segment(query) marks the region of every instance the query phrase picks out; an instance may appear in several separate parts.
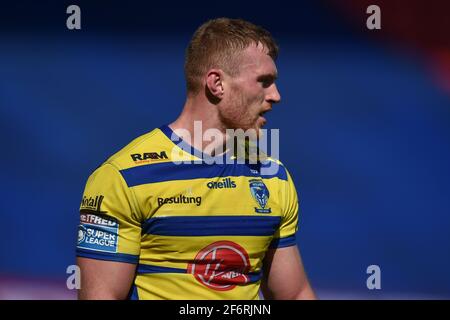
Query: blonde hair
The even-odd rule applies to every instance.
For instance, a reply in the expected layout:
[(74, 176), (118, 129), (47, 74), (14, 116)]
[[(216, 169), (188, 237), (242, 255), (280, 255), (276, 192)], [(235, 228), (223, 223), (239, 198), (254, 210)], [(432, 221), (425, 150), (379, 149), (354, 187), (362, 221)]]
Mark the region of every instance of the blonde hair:
[(238, 57), (240, 53), (253, 43), (257, 44), (261, 43), (274, 61), (277, 57), (278, 53), (278, 47), (270, 33), (266, 30), (247, 21), (241, 19), (217, 18), (206, 22), (196, 30), (186, 50), (185, 64), (184, 68), (187, 88), (188, 93), (198, 93), (201, 88), (201, 78), (210, 68), (219, 68), (233, 76), (239, 74), (239, 61)]

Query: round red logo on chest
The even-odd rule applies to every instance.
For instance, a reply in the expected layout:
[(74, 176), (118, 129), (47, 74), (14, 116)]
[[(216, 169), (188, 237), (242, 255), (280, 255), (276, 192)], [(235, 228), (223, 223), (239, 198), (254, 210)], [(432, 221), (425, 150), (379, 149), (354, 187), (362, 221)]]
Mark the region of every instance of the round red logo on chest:
[(193, 262), (188, 265), (188, 273), (193, 274), (198, 281), (209, 288), (216, 290), (224, 291), (233, 289), (237, 284), (244, 284), (249, 282), (249, 278), (247, 274), (250, 269), (250, 264), (248, 255), (244, 248), (234, 242), (228, 241), (218, 241), (209, 245), (198, 252)]

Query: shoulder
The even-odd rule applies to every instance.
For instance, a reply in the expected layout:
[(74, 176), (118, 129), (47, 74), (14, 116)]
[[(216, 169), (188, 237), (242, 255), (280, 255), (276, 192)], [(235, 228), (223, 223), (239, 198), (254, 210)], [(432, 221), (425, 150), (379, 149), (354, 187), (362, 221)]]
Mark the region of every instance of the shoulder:
[(160, 163), (169, 161), (173, 146), (171, 142), (163, 132), (158, 128), (156, 128), (151, 131), (138, 137), (133, 140), (120, 150), (114, 154), (103, 163), (102, 166), (110, 164), (118, 170), (122, 170), (144, 165)]
[(267, 178), (276, 177), (281, 180), (286, 181), (290, 181), (291, 177), (288, 170), (284, 164), (278, 159), (272, 157), (266, 156), (265, 157), (261, 159), (261, 174), (267, 177)]

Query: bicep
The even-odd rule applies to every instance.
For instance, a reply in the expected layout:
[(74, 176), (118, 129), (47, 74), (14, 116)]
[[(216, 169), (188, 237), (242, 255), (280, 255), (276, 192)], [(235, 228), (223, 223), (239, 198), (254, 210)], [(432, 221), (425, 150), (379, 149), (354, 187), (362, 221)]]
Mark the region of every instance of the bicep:
[(131, 288), (135, 275), (136, 265), (129, 263), (98, 260), (88, 258), (78, 257), (77, 260), (77, 264), (80, 268), (81, 287), (78, 293), (78, 298), (82, 300), (91, 299), (126, 299)]
[(266, 299), (316, 299), (315, 295), (310, 285), (305, 272), (300, 254), (297, 245), (283, 248), (273, 249), (269, 249), (264, 260), (264, 278), (262, 284), (262, 288), (263, 294)]

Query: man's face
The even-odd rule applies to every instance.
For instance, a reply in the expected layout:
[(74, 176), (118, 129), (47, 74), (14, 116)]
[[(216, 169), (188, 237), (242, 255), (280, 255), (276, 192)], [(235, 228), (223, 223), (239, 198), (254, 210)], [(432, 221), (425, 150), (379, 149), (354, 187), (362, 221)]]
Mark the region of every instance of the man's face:
[(273, 59), (266, 53), (266, 49), (259, 42), (258, 46), (254, 44), (245, 49), (240, 57), (238, 58), (240, 62), (239, 73), (235, 76), (226, 75), (224, 83), (224, 95), (220, 105), (220, 116), (226, 128), (247, 130), (255, 128), (257, 136), (260, 128), (265, 125), (266, 120), (263, 114), (272, 109), (272, 104), (280, 101), (281, 97), (275, 84), (275, 80), (277, 76), (277, 70)]

